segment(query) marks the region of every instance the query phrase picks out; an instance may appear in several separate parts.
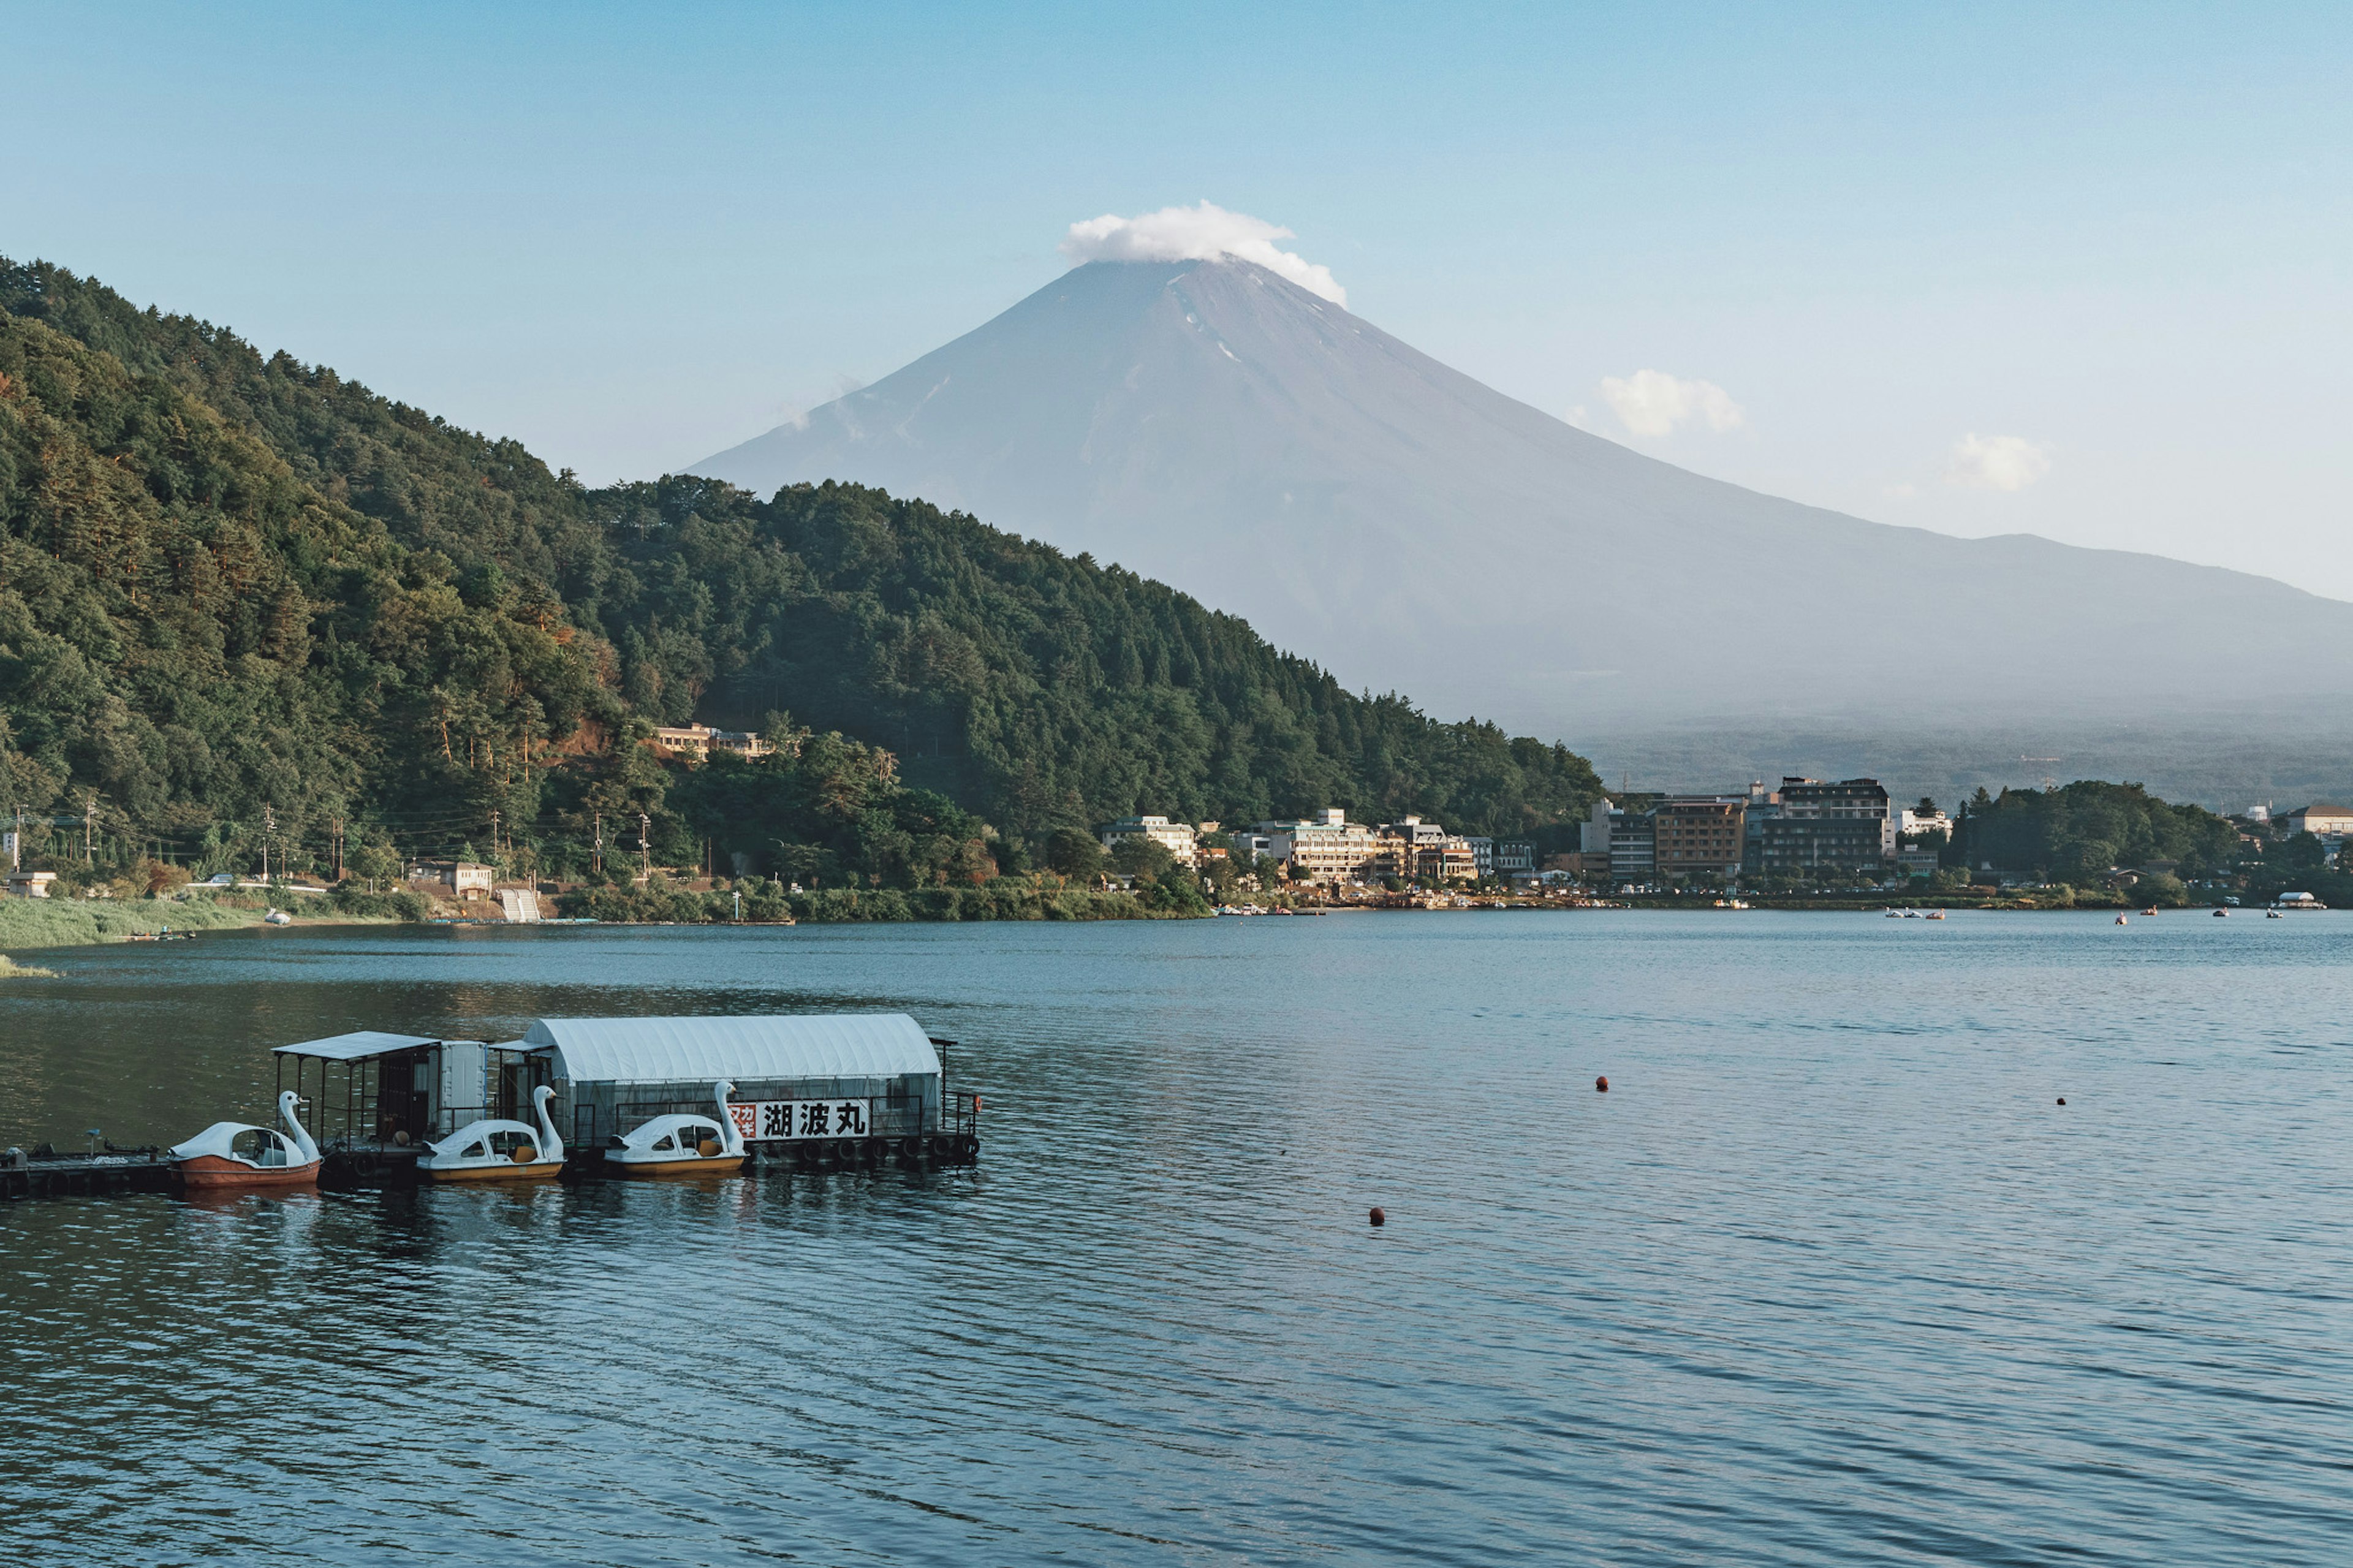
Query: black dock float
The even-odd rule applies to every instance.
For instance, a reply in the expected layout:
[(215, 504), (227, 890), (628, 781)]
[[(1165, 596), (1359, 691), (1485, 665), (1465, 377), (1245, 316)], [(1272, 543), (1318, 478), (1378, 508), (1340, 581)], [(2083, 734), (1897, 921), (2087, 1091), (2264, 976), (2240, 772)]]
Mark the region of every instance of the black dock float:
[(0, 1199), (165, 1192), (172, 1189), (176, 1168), (155, 1149), (111, 1151), (96, 1154), (61, 1154), (39, 1150), (28, 1154), (17, 1150), (0, 1152)]
[(753, 1157), (746, 1167), (790, 1172), (824, 1172), (897, 1166), (905, 1169), (974, 1166), (978, 1162), (979, 1140), (976, 1131), (935, 1131), (898, 1136), (748, 1142), (745, 1148)]

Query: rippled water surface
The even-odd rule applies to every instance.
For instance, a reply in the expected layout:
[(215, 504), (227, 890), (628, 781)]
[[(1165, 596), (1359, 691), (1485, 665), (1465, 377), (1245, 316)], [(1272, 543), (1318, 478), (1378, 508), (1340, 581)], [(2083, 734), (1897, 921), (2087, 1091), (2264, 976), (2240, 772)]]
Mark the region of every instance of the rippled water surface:
[(2248, 919), (1958, 915), (1945, 922), (1764, 913), (1394, 915), (1132, 925), (255, 933), (45, 956), (67, 976), (0, 990), (0, 1142), (174, 1140), (216, 1118), (267, 1110), (270, 1045), (362, 1026), (499, 1038), (536, 1015), (903, 1008), (961, 1043), (956, 1084), (987, 1096), (977, 1170), (229, 1200), (117, 1197), (0, 1205), (0, 1542), (37, 1562), (1135, 1563), (2341, 1563), (2353, 1559), (2351, 916)]

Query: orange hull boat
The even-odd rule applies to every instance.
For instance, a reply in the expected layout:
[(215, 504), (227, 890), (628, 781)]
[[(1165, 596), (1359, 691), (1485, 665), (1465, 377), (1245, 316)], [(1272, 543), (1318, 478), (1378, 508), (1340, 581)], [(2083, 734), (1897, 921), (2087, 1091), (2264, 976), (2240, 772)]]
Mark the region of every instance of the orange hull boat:
[(689, 1154), (674, 1160), (609, 1163), (608, 1170), (627, 1177), (644, 1177), (679, 1175), (732, 1174), (740, 1172), (744, 1163), (743, 1155), (705, 1157)]
[(435, 1183), (463, 1182), (510, 1182), (551, 1180), (561, 1176), (564, 1163), (559, 1161), (535, 1161), (525, 1163), (501, 1163), (439, 1169), (420, 1166), (419, 1175)]
[(259, 1167), (233, 1159), (206, 1154), (182, 1161), (179, 1167), (185, 1187), (211, 1191), (228, 1189), (274, 1189), (315, 1185), (322, 1162), (316, 1161), (284, 1166)]

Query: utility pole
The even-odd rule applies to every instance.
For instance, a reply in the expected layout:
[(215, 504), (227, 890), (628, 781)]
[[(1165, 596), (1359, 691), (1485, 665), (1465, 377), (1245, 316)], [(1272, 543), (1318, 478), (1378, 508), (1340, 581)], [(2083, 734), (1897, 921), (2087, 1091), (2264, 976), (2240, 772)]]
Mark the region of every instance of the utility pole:
[(649, 836), (649, 814), (639, 812), (640, 828), (641, 881), (647, 883), (650, 880)]
[(594, 816), (594, 837), (592, 846), (592, 868), (594, 874), (603, 873), (603, 845), (601, 823), (601, 811)]
[(265, 828), (261, 852), (261, 871), (260, 879), (266, 887), (269, 882), (269, 868), (270, 844), (275, 833), (274, 806), (265, 805)]
[(501, 814), (497, 808), (493, 808), (491, 813), (491, 822), (492, 839), (492, 859), (495, 864), (501, 858), (500, 832)]
[(332, 840), (334, 872), (333, 880), (340, 882), (343, 877), (343, 823), (341, 817), (333, 819)]
[(96, 799), (96, 791), (86, 793), (83, 823), (85, 834), (85, 863), (87, 867), (92, 864), (92, 829)]

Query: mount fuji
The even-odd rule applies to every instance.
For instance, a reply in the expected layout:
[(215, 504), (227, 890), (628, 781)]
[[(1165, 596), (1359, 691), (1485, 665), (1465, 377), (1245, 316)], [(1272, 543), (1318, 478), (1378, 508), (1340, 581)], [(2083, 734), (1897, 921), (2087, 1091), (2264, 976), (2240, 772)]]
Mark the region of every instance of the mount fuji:
[(1490, 717), (1518, 730), (1564, 737), (1717, 723), (2001, 724), (2090, 720), (2132, 723), (2244, 712), (2284, 689), (2341, 693), (2353, 675), (2353, 606), (2246, 574), (2018, 535), (1970, 540), (1866, 521), (1706, 479), (1585, 432), (1461, 374), (1264, 267), (1229, 257), (1204, 261), (1091, 261), (888, 377), (692, 468), (755, 490), (831, 478), (882, 486), (1172, 584), (1325, 666), (1348, 686), (1405, 691), (1433, 714)]

